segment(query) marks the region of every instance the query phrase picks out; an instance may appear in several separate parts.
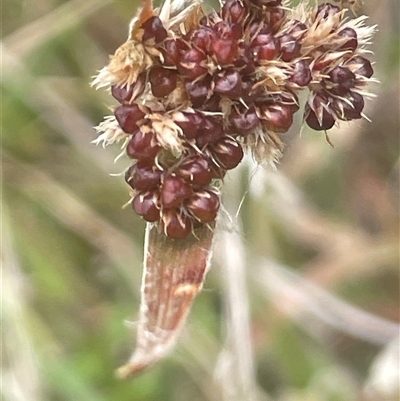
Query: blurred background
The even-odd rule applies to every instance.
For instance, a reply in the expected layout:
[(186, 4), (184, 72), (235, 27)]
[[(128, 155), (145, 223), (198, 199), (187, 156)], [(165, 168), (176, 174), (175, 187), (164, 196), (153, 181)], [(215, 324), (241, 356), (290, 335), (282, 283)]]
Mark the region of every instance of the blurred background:
[[(133, 349), (142, 269), (144, 222), (128, 208), (120, 208), (129, 198), (123, 178), (109, 175), (121, 173), (129, 164), (127, 158), (112, 162), (119, 152), (118, 145), (105, 150), (90, 143), (95, 137), (94, 127), (107, 113), (107, 105), (115, 103), (109, 94), (89, 87), (92, 76), (107, 63), (108, 57), (127, 37), (127, 26), (139, 3), (128, 0), (14, 0), (2, 3), (2, 221), (2, 283), (3, 399), (13, 401), (171, 401), (266, 400), (289, 401), (398, 401), (399, 241), (399, 1), (366, 0), (362, 12), (370, 16), (368, 23), (380, 25), (373, 44), (376, 77), (382, 82), (369, 88), (378, 98), (367, 102), (366, 113), (371, 121), (356, 121), (329, 132), (335, 147), (330, 147), (322, 134), (304, 129), (300, 135), (300, 114), (291, 131), (284, 135), (285, 154), (277, 170), (255, 167), (250, 157), (226, 179), (224, 197), (237, 234), (231, 231), (230, 217), (222, 216), (216, 239), (214, 256), (203, 292), (198, 296), (178, 345), (171, 355), (137, 379), (121, 382), (114, 377), (114, 369), (127, 360)], [(226, 258), (232, 248), (240, 255), (233, 262)], [(235, 307), (244, 312), (238, 321)], [(234, 218), (243, 197), (238, 218)]]

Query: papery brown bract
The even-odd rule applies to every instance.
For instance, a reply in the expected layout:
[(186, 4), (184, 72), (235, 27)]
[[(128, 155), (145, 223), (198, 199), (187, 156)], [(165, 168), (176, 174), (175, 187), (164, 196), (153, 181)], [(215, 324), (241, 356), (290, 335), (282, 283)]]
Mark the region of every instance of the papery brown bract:
[(145, 259), (141, 292), (141, 305), (136, 344), (136, 348), (128, 363), (116, 371), (119, 378), (125, 378), (140, 373), (166, 355), (174, 345), (180, 332), (195, 297), (202, 288), (210, 262), (213, 231), (208, 227), (203, 225), (194, 229), (195, 230), (183, 239), (171, 239), (153, 225), (146, 226)]

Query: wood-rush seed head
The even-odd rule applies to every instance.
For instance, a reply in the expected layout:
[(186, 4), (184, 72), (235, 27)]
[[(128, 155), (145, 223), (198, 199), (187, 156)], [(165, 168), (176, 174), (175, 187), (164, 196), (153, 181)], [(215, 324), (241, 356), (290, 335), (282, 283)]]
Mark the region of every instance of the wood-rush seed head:
[(162, 232), (175, 239), (184, 238), (203, 224), (214, 222), (219, 206), (219, 195), (215, 190), (229, 169), (235, 168), (243, 158), (245, 148), (250, 148), (257, 161), (272, 164), (280, 157), (283, 147), (280, 135), (292, 127), (294, 114), (299, 108), (298, 95), (303, 89), (309, 93), (303, 112), (303, 120), (311, 129), (326, 131), (339, 122), (361, 118), (368, 84), (373, 74), (371, 63), (366, 57), (374, 27), (365, 26), (365, 17), (349, 19), (339, 5), (326, 2), (314, 8), (303, 2), (291, 10), (290, 2), (281, 0), (222, 0), (221, 10), (205, 14), (198, 0), (187, 2), (166, 1), (159, 9), (154, 9), (150, 0), (145, 0), (143, 7), (130, 25), (129, 39), (112, 56), (109, 65), (101, 70), (93, 84), (98, 87), (109, 86), (115, 99), (120, 103), (97, 129), (101, 134), (97, 141), (106, 144), (121, 140), (126, 140), (126, 154), (135, 162), (125, 175), (133, 194), (132, 208), (148, 221), (153, 221)]
[(201, 289), (209, 263), (214, 228), (220, 204), (219, 188), (228, 170), (236, 168), (243, 158), (245, 149), (249, 148), (258, 162), (274, 166), (283, 153), (282, 135), (293, 125), (293, 116), (299, 109), (300, 91), (306, 91), (308, 98), (302, 111), (304, 123), (318, 131), (327, 131), (339, 122), (361, 118), (373, 71), (367, 49), (375, 29), (365, 25), (366, 17), (348, 18), (345, 10), (338, 6), (351, 1), (335, 0), (336, 4), (326, 3), (316, 6), (305, 0), (293, 1), (298, 6), (292, 6), (290, 0), (221, 0), (221, 9), (207, 13), (201, 6), (202, 0), (166, 0), (155, 10), (151, 0), (143, 0), (142, 6), (130, 24), (128, 40), (122, 44), (93, 81), (93, 86), (111, 88), (111, 93), (118, 103), (112, 116), (108, 116), (96, 128), (100, 135), (94, 142), (105, 145), (121, 141), (131, 164), (124, 177), (130, 188), (132, 209), (146, 221), (145, 259), (136, 350), (127, 364), (118, 371), (119, 377), (125, 378), (141, 371), (159, 360), (174, 344), (195, 296)]

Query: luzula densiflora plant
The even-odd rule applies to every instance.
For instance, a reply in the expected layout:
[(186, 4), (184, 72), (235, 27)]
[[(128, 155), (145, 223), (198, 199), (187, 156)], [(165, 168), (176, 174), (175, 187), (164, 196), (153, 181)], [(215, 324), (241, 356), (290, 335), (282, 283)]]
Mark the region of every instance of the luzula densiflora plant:
[[(353, 18), (337, 4), (326, 3), (318, 5), (302, 2), (293, 8), (287, 0), (222, 0), (220, 11), (206, 12), (199, 0), (184, 2), (166, 0), (160, 8), (154, 9), (150, 0), (146, 0), (130, 25), (128, 40), (111, 56), (109, 64), (100, 71), (92, 83), (98, 88), (107, 86), (118, 103), (97, 129), (100, 134), (96, 141), (105, 145), (123, 140), (124, 151), (133, 162), (124, 175), (130, 188), (132, 209), (155, 228), (159, 234), (179, 242), (203, 227), (212, 229), (220, 206), (219, 190), (227, 171), (238, 166), (246, 150), (250, 150), (258, 162), (272, 164), (280, 158), (283, 148), (282, 136), (292, 125), (295, 112), (302, 113), (303, 123), (315, 130), (325, 132), (341, 122), (362, 118), (367, 88), (373, 72), (366, 47), (375, 29), (365, 25), (366, 17)], [(306, 92), (308, 96), (304, 106), (300, 107), (299, 92)]]

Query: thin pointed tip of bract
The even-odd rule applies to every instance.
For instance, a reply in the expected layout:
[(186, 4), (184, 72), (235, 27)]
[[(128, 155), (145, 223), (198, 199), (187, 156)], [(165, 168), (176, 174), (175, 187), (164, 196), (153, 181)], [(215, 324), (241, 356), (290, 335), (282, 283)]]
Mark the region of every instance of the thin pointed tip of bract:
[(127, 363), (116, 370), (115, 373), (116, 378), (120, 380), (125, 380), (131, 378), (133, 378), (143, 373), (151, 364), (149, 363)]

